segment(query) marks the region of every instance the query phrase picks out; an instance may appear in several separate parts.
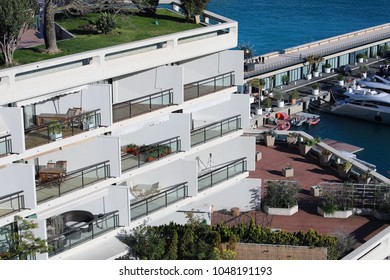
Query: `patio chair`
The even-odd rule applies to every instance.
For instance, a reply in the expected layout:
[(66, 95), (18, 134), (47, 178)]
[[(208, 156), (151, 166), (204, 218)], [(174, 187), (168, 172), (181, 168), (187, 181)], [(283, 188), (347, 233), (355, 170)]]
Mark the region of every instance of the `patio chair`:
[(69, 108), (67, 112), (68, 118), (68, 127), (69, 129), (71, 125), (73, 128), (77, 128), (80, 129), (82, 124), (82, 122), (81, 117), (76, 117), (82, 114), (82, 108), (78, 107), (72, 107), (74, 108)]

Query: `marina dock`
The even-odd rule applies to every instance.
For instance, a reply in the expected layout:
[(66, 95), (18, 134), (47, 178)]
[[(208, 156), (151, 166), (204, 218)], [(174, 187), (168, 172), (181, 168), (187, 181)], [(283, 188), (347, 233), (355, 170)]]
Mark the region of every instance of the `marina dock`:
[(335, 140), (329, 139), (323, 139), (322, 142), (323, 142), (335, 149), (339, 151), (345, 151), (351, 153), (356, 153), (360, 151), (364, 150), (364, 148), (356, 146), (350, 144)]

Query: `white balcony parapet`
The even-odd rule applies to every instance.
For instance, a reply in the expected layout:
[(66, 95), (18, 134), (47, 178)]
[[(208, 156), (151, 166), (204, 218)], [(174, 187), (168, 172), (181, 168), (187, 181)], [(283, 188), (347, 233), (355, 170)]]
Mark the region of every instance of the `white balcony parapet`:
[(0, 81), (1, 105), (28, 99), (38, 96), (103, 80), (126, 74), (188, 59), (236, 47), (238, 35), (237, 22), (228, 19), (209, 12), (205, 12), (205, 17), (214, 19), (219, 23), (195, 29), (114, 46), (42, 61), (4, 69), (0, 71)]

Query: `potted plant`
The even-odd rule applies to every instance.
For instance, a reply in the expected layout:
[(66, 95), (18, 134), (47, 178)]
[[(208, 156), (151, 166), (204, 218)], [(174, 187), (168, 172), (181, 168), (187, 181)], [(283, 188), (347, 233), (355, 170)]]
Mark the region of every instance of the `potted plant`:
[(330, 63), (326, 63), (324, 66), (324, 72), (327, 73), (331, 73), (331, 67), (332, 67)]
[(277, 102), (277, 107), (279, 108), (283, 108), (284, 106), (284, 96), (280, 89), (275, 89), (274, 92), (274, 96)]
[(287, 137), (287, 141), (288, 147), (295, 147), (298, 139), (299, 134), (296, 132), (290, 132)]
[(267, 97), (264, 101), (265, 110), (266, 112), (270, 112), (271, 110), (272, 105), (272, 101), (271, 98)]
[(349, 161), (344, 161), (343, 163), (338, 165), (338, 172), (339, 176), (343, 178), (347, 178), (349, 175), (350, 171), (352, 168), (353, 164)]
[(352, 187), (349, 185), (341, 185), (343, 186), (333, 188), (333, 187), (323, 189), (322, 194), (319, 205), (317, 208), (317, 213), (321, 215), (326, 218), (347, 218), (353, 214), (352, 211), (353, 207), (352, 200)]
[(305, 61), (308, 67), (307, 72), (307, 80), (311, 80), (312, 78), (312, 69), (313, 65), (316, 60), (316, 57), (315, 56), (311, 54), (312, 55), (307, 56), (305, 59)]
[(326, 149), (323, 149), (321, 152), (320, 156), (319, 154), (320, 165), (323, 166), (328, 166), (330, 164), (330, 160), (332, 155), (332, 152)]
[(319, 83), (316, 83), (312, 84), (312, 94), (316, 96), (320, 95), (319, 94), (320, 85)]
[(361, 74), (362, 78), (366, 78), (367, 77), (367, 73), (369, 69), (369, 68), (370, 67), (365, 64), (364, 64), (359, 67)]
[(371, 174), (371, 170), (369, 169), (365, 170), (367, 171), (361, 173), (358, 178), (358, 182), (361, 184), (369, 184), (372, 178)]
[(304, 139), (304, 141), (299, 143), (300, 154), (304, 156), (308, 154), (308, 153), (314, 145), (318, 144), (321, 140), (320, 137), (317, 136), (313, 138), (308, 138)]
[(344, 86), (344, 76), (341, 74), (340, 73), (337, 77), (338, 83), (340, 86)]
[(314, 65), (314, 71), (313, 73), (314, 77), (318, 77), (319, 75), (319, 70), (320, 64), (323, 60), (324, 62), (324, 58), (320, 56), (315, 56)]
[(126, 147), (126, 151), (127, 153), (131, 153), (134, 154), (135, 152), (139, 147), (138, 145), (134, 144), (128, 144)]
[(289, 76), (287, 75), (283, 75), (282, 77), (282, 81), (283, 85), (288, 85), (289, 83)]
[(269, 79), (269, 94), (271, 95), (273, 94), (273, 90), (275, 77), (274, 75), (272, 76), (271, 76), (267, 79)]
[(294, 170), (290, 163), (288, 163), (287, 166), (283, 167), (282, 170), (282, 175), (285, 177), (293, 177), (294, 175)]
[(359, 63), (363, 63), (364, 58), (364, 54), (362, 53), (360, 53), (356, 55), (357, 62)]
[(48, 131), (50, 139), (54, 141), (62, 139), (62, 126), (60, 122), (58, 121), (53, 121), (48, 124)]
[(263, 87), (265, 86), (265, 81), (262, 79), (255, 78), (250, 81), (250, 85), (253, 87), (257, 88), (258, 92), (257, 96), (258, 98), (258, 106), (256, 109), (256, 113), (257, 115), (261, 115), (262, 114), (261, 103), (263, 97), (262, 94)]
[(276, 135), (275, 131), (271, 130), (269, 130), (264, 132), (264, 137), (265, 143), (267, 147), (274, 146)]
[(295, 105), (296, 104), (296, 100), (299, 98), (299, 94), (298, 90), (294, 89), (296, 90), (291, 91), (289, 95), (290, 101), (292, 105)]
[(264, 198), (264, 211), (269, 214), (276, 215), (292, 215), (298, 211), (298, 196), (299, 188), (298, 184), (294, 181), (280, 181), (270, 180), (267, 181), (266, 194)]

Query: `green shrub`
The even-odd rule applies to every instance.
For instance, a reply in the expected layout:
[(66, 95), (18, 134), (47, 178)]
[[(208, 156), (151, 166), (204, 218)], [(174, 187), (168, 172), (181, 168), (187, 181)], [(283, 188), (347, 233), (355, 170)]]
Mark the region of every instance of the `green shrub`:
[(111, 14), (107, 13), (103, 12), (105, 13), (101, 13), (96, 21), (96, 29), (102, 33), (106, 34), (110, 32), (114, 29), (116, 28), (116, 24), (114, 16)]

